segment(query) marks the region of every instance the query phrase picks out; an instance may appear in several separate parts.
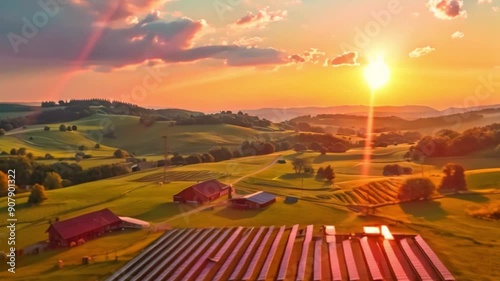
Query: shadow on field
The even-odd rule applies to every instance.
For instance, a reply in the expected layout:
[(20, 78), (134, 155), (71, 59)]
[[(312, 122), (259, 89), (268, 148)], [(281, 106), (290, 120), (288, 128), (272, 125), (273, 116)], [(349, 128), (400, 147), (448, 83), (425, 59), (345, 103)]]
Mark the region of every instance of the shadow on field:
[(313, 159), (313, 163), (318, 164), (325, 162), (344, 160), (344, 161), (351, 160), (361, 159), (363, 157), (355, 154), (337, 153), (329, 153), (325, 155), (319, 155)]
[(418, 218), (423, 218), (430, 221), (434, 221), (439, 220), (446, 217), (447, 213), (441, 207), (441, 202), (437, 201), (426, 200), (424, 201), (418, 201), (408, 202), (400, 204), (402, 210), (406, 213)]
[(286, 180), (293, 179), (299, 179), (306, 178), (310, 178), (314, 175), (309, 174), (299, 173), (300, 174), (294, 173), (288, 173), (286, 174), (280, 175), (279, 178), (284, 179), (288, 179)]
[(185, 204), (181, 204), (170, 202), (159, 204), (149, 209), (145, 212), (135, 217), (135, 218), (147, 221), (154, 221), (168, 218), (190, 210), (196, 208), (196, 207), (189, 205)]
[(477, 203), (484, 203), (490, 201), (490, 199), (479, 193), (471, 193), (469, 194), (462, 194), (450, 195), (449, 197), (467, 201), (469, 201)]
[(234, 220), (236, 220), (250, 218), (257, 216), (262, 210), (254, 210), (242, 209), (238, 209), (227, 207), (226, 208), (222, 208), (222, 209), (215, 213), (215, 215), (229, 219)]

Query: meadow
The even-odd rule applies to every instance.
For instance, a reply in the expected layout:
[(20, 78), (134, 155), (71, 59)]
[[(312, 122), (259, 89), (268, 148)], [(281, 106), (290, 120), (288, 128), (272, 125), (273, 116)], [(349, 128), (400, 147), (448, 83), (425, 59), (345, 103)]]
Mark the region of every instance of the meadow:
[[(126, 230), (110, 234), (71, 249), (50, 250), (36, 255), (26, 255), (19, 258), (16, 272), (16, 280), (103, 280), (169, 228), (277, 225), (335, 225), (339, 232), (360, 232), (365, 225), (388, 224), (393, 232), (421, 234), (429, 243), (459, 280), (496, 280), (500, 277), (498, 251), (499, 221), (482, 220), (468, 215), (467, 210), (481, 207), (500, 200), (498, 192), (500, 173), (496, 159), (489, 153), (479, 153), (464, 157), (430, 159), (423, 164), (405, 162), (403, 156), (409, 145), (401, 145), (374, 149), (368, 175), (361, 175), (363, 149), (353, 149), (345, 153), (329, 153), (284, 151), (269, 155), (241, 158), (215, 163), (208, 163), (168, 168), (166, 174), (167, 184), (157, 184), (164, 179), (162, 167), (46, 192), (49, 199), (38, 206), (28, 206), (26, 193), (17, 196), (16, 216), (18, 220), (16, 238), (16, 247), (21, 248), (47, 239), (48, 220), (65, 219), (107, 207), (118, 215), (131, 217), (152, 222), (152, 228), (144, 230)], [(116, 148), (125, 148), (149, 159), (162, 159), (161, 155), (150, 155), (162, 145), (159, 135), (166, 133), (170, 136), (168, 145), (177, 151), (193, 150), (203, 152), (215, 145), (237, 145), (247, 139), (255, 139), (262, 136), (261, 131), (227, 125), (215, 125), (209, 130), (202, 126), (185, 126), (171, 127), (166, 123), (159, 122), (147, 129), (139, 125), (136, 117), (111, 117), (117, 133), (117, 139), (103, 138), (99, 149), (90, 149), (94, 158), (84, 160), (80, 163), (84, 168), (123, 161), (110, 156)], [(472, 193), (441, 197), (431, 201), (413, 202), (397, 204), (395, 198), (398, 184), (409, 176), (391, 177), (382, 176), (383, 167), (389, 163), (412, 167), (416, 176), (421, 176), (421, 170), (437, 184), (441, 178), (441, 167), (448, 162), (462, 163), (467, 169), (467, 182)], [(76, 143), (92, 146), (96, 142), (91, 138), (103, 127), (99, 120), (90, 118), (74, 122), (78, 127), (78, 132), (59, 132), (55, 123), (49, 132), (43, 131), (43, 126), (22, 129), (0, 138), (0, 147), (5, 150), (12, 148), (26, 147), (37, 156), (49, 153), (57, 157), (74, 156)], [(237, 195), (263, 190), (277, 195), (277, 202), (263, 210), (235, 210), (226, 206), (224, 197), (205, 208), (187, 204), (176, 204), (171, 201), (173, 195), (196, 182), (212, 178), (235, 185)], [(332, 183), (317, 179), (312, 175), (295, 174), (291, 162), (295, 157), (308, 158), (315, 170), (330, 165), (337, 176)], [(354, 212), (346, 207), (353, 206), (380, 205), (373, 216)], [(0, 198), (0, 235), (5, 236), (6, 198)], [(294, 204), (285, 204), (285, 196), (297, 196), (300, 200)], [(81, 265), (82, 256), (92, 256), (95, 260), (88, 265)], [(0, 278), (11, 278), (2, 262)], [(144, 143), (137, 142), (137, 138), (127, 138), (122, 135), (140, 136)], [(293, 132), (270, 132), (275, 137)], [(65, 266), (59, 270), (56, 265), (61, 259)], [(277, 158), (285, 160), (285, 164), (275, 163)], [(146, 145), (157, 142), (158, 146)]]

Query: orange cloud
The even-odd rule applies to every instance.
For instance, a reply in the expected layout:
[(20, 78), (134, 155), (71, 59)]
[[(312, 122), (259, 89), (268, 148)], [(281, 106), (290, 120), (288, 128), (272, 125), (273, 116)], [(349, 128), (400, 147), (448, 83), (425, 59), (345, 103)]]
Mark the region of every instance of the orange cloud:
[(255, 27), (259, 27), (261, 28), (267, 26), (271, 22), (275, 22), (280, 21), (285, 19), (287, 15), (287, 11), (277, 10), (279, 11), (268, 11), (269, 7), (259, 10), (256, 15), (249, 11), (246, 16), (243, 17), (236, 21), (235, 26), (240, 27), (248, 27), (246, 28)]
[(442, 19), (446, 19), (450, 20), (459, 17), (467, 17), (467, 12), (464, 10), (462, 10), (463, 4), (463, 0), (429, 0), (427, 4), (430, 10), (434, 14), (436, 18)]
[(326, 61), (325, 64), (327, 66), (332, 65), (330, 66), (336, 67), (345, 65), (352, 66), (356, 66), (360, 64), (357, 62), (358, 56), (357, 52), (353, 51), (349, 51), (351, 52), (346, 52), (334, 58), (330, 61)]

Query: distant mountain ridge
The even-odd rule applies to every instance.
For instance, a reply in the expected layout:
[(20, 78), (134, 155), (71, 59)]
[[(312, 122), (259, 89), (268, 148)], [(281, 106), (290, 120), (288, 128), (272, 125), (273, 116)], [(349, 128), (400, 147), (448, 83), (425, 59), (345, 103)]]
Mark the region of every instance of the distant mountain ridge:
[[(368, 116), (369, 107), (364, 105), (345, 105), (341, 106), (317, 107), (272, 108), (266, 108), (247, 110), (242, 110), (242, 112), (268, 119), (273, 122), (280, 122), (292, 119), (301, 116), (309, 115), (314, 116), (321, 114), (339, 114), (365, 116)], [(378, 106), (374, 108), (374, 116), (379, 117), (388, 117), (395, 116), (404, 119), (411, 120), (420, 118), (435, 117), (484, 109), (489, 108), (500, 108), (500, 104), (494, 104), (496, 105), (474, 106), (475, 107), (458, 108), (452, 107), (441, 111), (428, 106), (415, 105), (393, 106)]]

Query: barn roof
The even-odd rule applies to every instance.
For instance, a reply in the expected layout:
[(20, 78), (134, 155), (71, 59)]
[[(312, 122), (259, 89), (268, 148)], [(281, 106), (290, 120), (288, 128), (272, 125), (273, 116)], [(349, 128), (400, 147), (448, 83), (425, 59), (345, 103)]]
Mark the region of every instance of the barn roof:
[(276, 196), (266, 192), (260, 191), (255, 193), (246, 195), (242, 197), (236, 198), (234, 199), (241, 199), (243, 198), (249, 201), (259, 204), (263, 204), (273, 200), (277, 197)]
[(210, 180), (195, 184), (195, 185), (188, 187), (193, 189), (197, 192), (203, 194), (203, 195), (208, 197), (216, 194), (223, 190), (227, 189), (230, 186), (215, 179), (211, 180)]
[(79, 216), (75, 217), (65, 220), (53, 223), (46, 232), (52, 227), (63, 239), (71, 238), (90, 231), (104, 227), (108, 225), (116, 223), (121, 222), (120, 218), (106, 208), (101, 210), (89, 213)]

